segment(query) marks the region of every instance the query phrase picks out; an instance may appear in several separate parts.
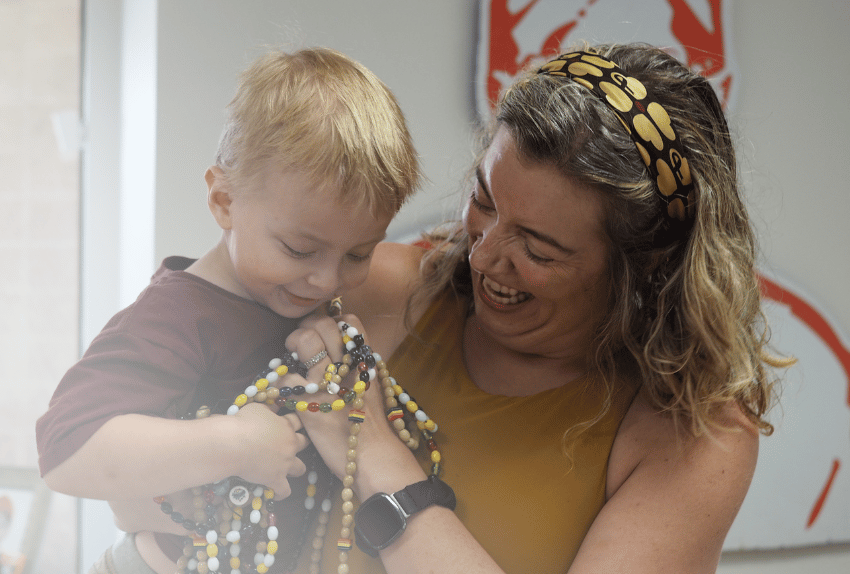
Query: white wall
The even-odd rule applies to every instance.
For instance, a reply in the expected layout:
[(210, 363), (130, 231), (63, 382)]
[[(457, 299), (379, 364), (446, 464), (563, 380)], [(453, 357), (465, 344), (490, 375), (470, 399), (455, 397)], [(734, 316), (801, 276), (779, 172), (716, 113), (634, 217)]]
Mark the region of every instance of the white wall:
[[(404, 237), (410, 230), (439, 220), (458, 201), (446, 198), (456, 191), (471, 158), (476, 10), (473, 1), (329, 0), (177, 0), (158, 3), (156, 43), (135, 48), (156, 52), (155, 95), (156, 128), (154, 234), (140, 236), (154, 254), (154, 261), (142, 261), (140, 277), (150, 275), (156, 262), (169, 254), (201, 255), (219, 236), (205, 206), (203, 172), (212, 161), (223, 119), (223, 109), (233, 93), (236, 74), (266, 45), (325, 45), (344, 51), (376, 72), (394, 91), (404, 109), (429, 182), (422, 194), (402, 212), (390, 229), (391, 237)], [(732, 4), (734, 45), (742, 80), (732, 124), (740, 137), (744, 178), (765, 254), (763, 266), (804, 286), (845, 330), (850, 332), (850, 298), (845, 296), (850, 280), (850, 226), (845, 221), (850, 212), (850, 136), (850, 110), (844, 102), (850, 83), (842, 57), (850, 51), (850, 0), (815, 3), (804, 0), (739, 0)], [(729, 574), (810, 572), (845, 574), (850, 570), (850, 546), (725, 556), (719, 572)], [(88, 197), (114, 208), (114, 155), (106, 146), (103, 156), (87, 156)], [(113, 296), (91, 297), (95, 279), (114, 267), (113, 250), (104, 251), (110, 258), (87, 256), (83, 277), (91, 277), (85, 312), (92, 322), (115, 311)], [(87, 16), (100, 25), (120, 27), (121, 0), (91, 0), (86, 7)], [(89, 226), (83, 245), (116, 244), (119, 236), (113, 226)], [(114, 49), (116, 30), (90, 35), (87, 49), (96, 63), (98, 51)], [(89, 124), (104, 120), (98, 113), (115, 109), (116, 101), (89, 84), (100, 103), (90, 108)], [(120, 133), (102, 135), (120, 145)], [(91, 540), (91, 546), (101, 548), (111, 541)], [(149, 2), (125, 0), (128, 6)], [(108, 77), (99, 78), (110, 90)]]

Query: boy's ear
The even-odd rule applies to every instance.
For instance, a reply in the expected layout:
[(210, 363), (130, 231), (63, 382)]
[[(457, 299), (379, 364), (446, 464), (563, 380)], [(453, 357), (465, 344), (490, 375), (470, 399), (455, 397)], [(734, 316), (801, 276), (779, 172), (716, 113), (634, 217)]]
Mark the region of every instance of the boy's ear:
[(232, 225), (232, 220), (230, 211), (230, 207), (232, 202), (232, 192), (228, 181), (223, 171), (218, 166), (212, 166), (205, 172), (205, 178), (208, 188), (208, 195), (207, 199), (209, 208), (214, 218), (220, 227), (224, 230), (229, 230)]

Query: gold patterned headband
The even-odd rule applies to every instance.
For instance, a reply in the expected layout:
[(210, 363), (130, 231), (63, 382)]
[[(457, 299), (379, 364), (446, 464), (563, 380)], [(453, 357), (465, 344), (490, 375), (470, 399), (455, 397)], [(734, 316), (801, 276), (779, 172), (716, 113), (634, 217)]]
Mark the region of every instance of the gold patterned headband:
[(570, 78), (590, 90), (613, 110), (632, 138), (649, 172), (656, 184), (659, 196), (666, 207), (666, 215), (675, 220), (684, 222), (693, 217), (694, 209), (693, 184), (687, 159), (684, 155), (668, 114), (662, 105), (652, 99), (645, 86), (637, 79), (628, 75), (613, 62), (597, 54), (577, 51), (562, 55), (542, 66), (537, 73)]

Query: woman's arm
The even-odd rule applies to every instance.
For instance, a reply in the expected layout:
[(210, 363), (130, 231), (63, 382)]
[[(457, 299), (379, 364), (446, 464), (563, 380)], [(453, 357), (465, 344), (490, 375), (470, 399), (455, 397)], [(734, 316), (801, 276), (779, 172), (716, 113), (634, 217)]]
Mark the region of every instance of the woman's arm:
[(721, 424), (730, 430), (713, 430), (713, 435), (694, 438), (684, 428), (677, 432), (671, 419), (654, 411), (642, 397), (638, 396), (623, 422), (610, 457), (607, 488), (608, 500), (592, 525), (569, 572), (573, 574), (616, 574), (715, 573), (724, 539), (744, 499), (754, 473), (758, 450), (759, 432), (744, 416), (736, 405), (729, 405), (722, 414)]

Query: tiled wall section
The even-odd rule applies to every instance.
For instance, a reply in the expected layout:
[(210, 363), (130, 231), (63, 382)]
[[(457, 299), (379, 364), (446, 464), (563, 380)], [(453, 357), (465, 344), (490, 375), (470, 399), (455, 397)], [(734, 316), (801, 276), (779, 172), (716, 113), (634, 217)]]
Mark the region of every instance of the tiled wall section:
[[(79, 109), (81, 0), (0, 0), (0, 208), (0, 390), (0, 466), (37, 466), (34, 432), (35, 419), (44, 411), (59, 378), (78, 355), (79, 161), (60, 157), (51, 119), (54, 113)], [(73, 498), (53, 494), (36, 572), (75, 572), (76, 521)]]

